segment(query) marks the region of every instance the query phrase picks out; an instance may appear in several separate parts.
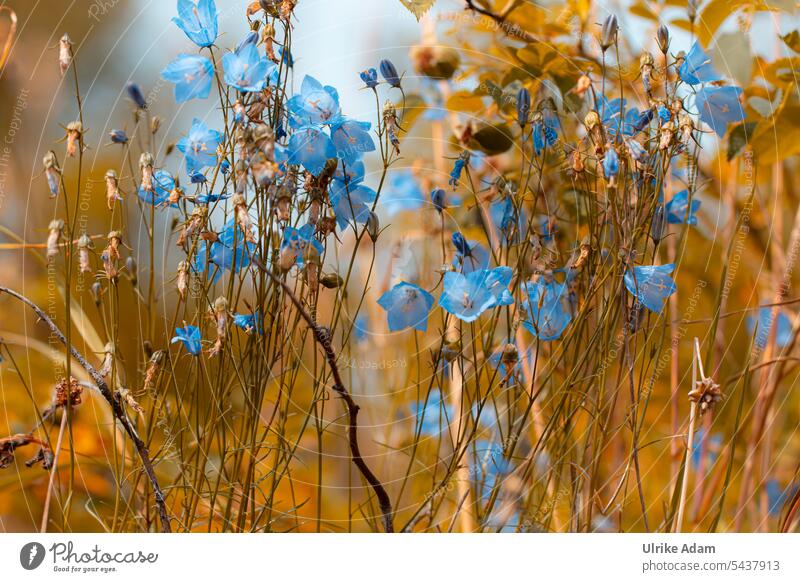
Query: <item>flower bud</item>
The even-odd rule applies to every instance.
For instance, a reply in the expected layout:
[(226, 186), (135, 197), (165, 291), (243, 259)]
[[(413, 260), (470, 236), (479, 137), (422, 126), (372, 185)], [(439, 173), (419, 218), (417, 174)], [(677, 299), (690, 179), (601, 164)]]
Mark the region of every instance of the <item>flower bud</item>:
[(137, 107), (139, 109), (147, 109), (147, 101), (139, 85), (130, 81), (126, 86), (126, 90), (129, 97)]
[(531, 108), (531, 97), (528, 89), (523, 87), (519, 91), (517, 97), (517, 120), (521, 128), (524, 128), (528, 122)]
[(667, 27), (663, 24), (658, 28), (656, 37), (658, 46), (662, 53), (666, 54), (668, 52), (670, 41), (669, 31)]
[(329, 273), (331, 274), (326, 274), (321, 277), (320, 282), (325, 288), (332, 289), (341, 287), (344, 283), (342, 277), (335, 273)]
[(610, 46), (616, 42), (618, 30), (618, 23), (616, 15), (610, 14), (603, 23), (600, 40), (600, 44), (603, 52), (606, 52)]
[(378, 216), (374, 212), (370, 211), (366, 223), (366, 229), (373, 243), (376, 242), (380, 232), (380, 226)]
[(386, 82), (393, 87), (397, 88), (401, 88), (401, 80), (396, 68), (392, 62), (387, 59), (383, 59), (380, 64), (380, 71)]
[(437, 212), (442, 213), (445, 206), (446, 197), (446, 193), (444, 189), (438, 188), (432, 191), (430, 195), (431, 196), (431, 200)]
[(72, 43), (70, 37), (65, 33), (61, 38), (59, 42), (59, 64), (62, 75), (66, 72), (70, 65), (72, 60)]
[(109, 137), (112, 143), (119, 144), (124, 144), (128, 143), (129, 139), (125, 131), (120, 129), (114, 129), (109, 132)]

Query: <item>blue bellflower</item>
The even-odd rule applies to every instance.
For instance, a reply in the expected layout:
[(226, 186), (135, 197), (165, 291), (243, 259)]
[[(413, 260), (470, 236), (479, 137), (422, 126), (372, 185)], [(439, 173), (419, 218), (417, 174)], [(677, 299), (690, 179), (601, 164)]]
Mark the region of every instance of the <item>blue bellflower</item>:
[(351, 120), (342, 120), (331, 127), (331, 138), (336, 149), (337, 157), (344, 161), (346, 165), (352, 164), (359, 160), (365, 153), (375, 151), (376, 147), (372, 137), (369, 132), (371, 125), (369, 122), (363, 122)]
[(405, 282), (401, 282), (385, 293), (379, 298), (378, 303), (387, 313), (388, 319), (388, 326), (390, 331), (399, 331), (410, 327), (423, 332), (427, 330), (428, 317), (434, 302), (433, 296), (419, 286)]
[(174, 60), (160, 73), (163, 79), (174, 84), (174, 95), (177, 103), (182, 103), (196, 98), (203, 99), (208, 97), (211, 90), (214, 73), (213, 65), (208, 58), (198, 55), (181, 54)]
[(379, 67), (382, 75), (387, 83), (393, 87), (397, 88), (401, 88), (401, 80), (396, 68), (392, 62), (387, 59), (383, 59), (380, 63)]
[(288, 145), (289, 157), (289, 164), (296, 165), (301, 165), (312, 174), (317, 175), (324, 169), (327, 160), (337, 157), (336, 147), (330, 137), (322, 130), (311, 126), (296, 130), (291, 137)]
[(793, 336), (791, 319), (782, 311), (778, 309), (777, 318), (773, 318), (773, 309), (770, 307), (764, 307), (758, 310), (758, 316), (748, 316), (747, 321), (748, 329), (751, 334), (756, 332), (755, 341), (756, 345), (761, 349), (765, 348), (769, 339), (774, 319), (777, 319), (777, 324), (775, 340), (775, 345), (780, 348), (784, 348), (790, 344)]
[(242, 92), (258, 92), (264, 89), (271, 75), (276, 72), (276, 66), (265, 56), (260, 55), (257, 46), (251, 42), (245, 42), (233, 52), (225, 54), (222, 58), (222, 62), (224, 69), (224, 79), (227, 85), (231, 86)]
[(210, 243), (204, 240), (199, 243), (193, 266), (196, 272), (203, 273), (207, 267), (215, 282), (221, 276), (223, 271), (232, 270), (238, 273), (241, 269), (249, 267), (251, 263), (251, 257), (257, 255), (257, 245), (246, 241), (244, 234), (233, 218), (226, 222), (216, 241)]
[(738, 87), (728, 86), (719, 87), (709, 86), (701, 89), (697, 92), (695, 104), (700, 114), (701, 120), (707, 124), (722, 138), (726, 132), (728, 124), (741, 121), (746, 117), (740, 101), (742, 89)]
[(514, 301), (508, 289), (513, 273), (512, 269), (504, 266), (489, 270), (477, 270), (465, 275), (460, 273), (452, 272), (445, 273), (443, 281), (443, 291), (438, 304), (448, 312), (465, 322), (475, 321), (482, 313), (491, 308), (512, 304)]
[(256, 332), (260, 335), (263, 335), (263, 327), (261, 321), (261, 314), (257, 311), (251, 314), (234, 314), (232, 319), (234, 324), (235, 325), (244, 331), (249, 334)]
[(490, 261), (489, 251), (478, 242), (474, 241), (467, 241), (460, 232), (455, 232), (452, 236), (453, 243), (456, 248), (456, 253), (453, 259), (452, 264), (456, 271), (465, 274), (471, 273), (477, 270), (483, 270), (488, 269)]
[[(140, 185), (137, 194), (142, 201), (148, 204), (159, 206), (165, 203), (176, 184), (173, 176), (168, 172), (164, 170), (156, 170), (153, 176), (153, 191), (146, 191)], [(177, 207), (177, 205), (172, 206)]]
[(686, 56), (678, 71), (680, 78), (686, 83), (693, 85), (721, 80), (722, 78), (713, 66), (711, 59), (703, 49), (699, 43), (695, 42)]
[(176, 328), (175, 330), (176, 336), (172, 338), (171, 343), (181, 342), (185, 348), (191, 355), (196, 356), (200, 355), (201, 351), (201, 334), (200, 330), (197, 326), (187, 325), (183, 328)]
[(283, 238), (280, 246), (280, 250), (282, 257), (286, 254), (292, 255), (297, 265), (301, 267), (305, 265), (305, 261), (309, 256), (310, 253), (316, 253), (317, 256), (321, 256), (324, 252), (324, 248), (321, 242), (314, 236), (316, 229), (314, 225), (307, 224), (298, 229), (290, 227), (285, 227)]
[(377, 194), (374, 190), (362, 184), (346, 185), (342, 182), (335, 180), (331, 185), (329, 196), (338, 225), (343, 229), (352, 221), (363, 224), (368, 220), (371, 212), (370, 206), (375, 201)]
[(643, 305), (652, 312), (659, 313), (663, 311), (665, 300), (677, 290), (676, 286), (670, 275), (674, 269), (674, 263), (658, 266), (638, 266), (628, 270), (624, 275), (624, 283), (628, 291)]
[(288, 102), (288, 108), (291, 115), (291, 121), (295, 127), (312, 126), (317, 126), (325, 124), (334, 124), (341, 121), (341, 114), (338, 93), (334, 87), (324, 86), (312, 76), (306, 76), (302, 82), (300, 94), (293, 96)]
[(523, 324), (527, 330), (542, 341), (551, 341), (559, 339), (571, 320), (571, 315), (565, 304), (569, 294), (566, 283), (559, 283), (541, 278), (537, 281), (526, 283), (524, 287), (528, 298), (522, 302), (522, 307), (529, 312), (529, 317)]
[(187, 173), (191, 175), (207, 167), (212, 167), (216, 164), (217, 158), (216, 151), (222, 140), (222, 136), (218, 131), (210, 129), (200, 120), (195, 118), (187, 135), (177, 142), (177, 148), (185, 155), (186, 161)]
[(377, 87), (378, 81), (378, 75), (377, 71), (373, 68), (368, 68), (360, 73), (360, 78), (365, 84), (367, 88), (374, 89)]
[(200, 0), (196, 3), (191, 0), (177, 0), (178, 17), (173, 17), (173, 21), (186, 35), (190, 40), (200, 47), (208, 47), (213, 45), (218, 35), (218, 23), (217, 19), (218, 13), (214, 0)]
[(680, 224), (697, 225), (697, 218), (696, 214), (701, 205), (701, 201), (693, 199), (691, 203), (691, 208), (689, 208), (689, 195), (687, 190), (682, 190), (674, 195), (672, 199), (665, 205), (666, 216), (668, 224)]
[(426, 202), (426, 198), (413, 173), (409, 170), (402, 170), (400, 171), (391, 173), (386, 191), (381, 198), (381, 205), (390, 215), (394, 215), (401, 211), (412, 210), (417, 210), (425, 206)]

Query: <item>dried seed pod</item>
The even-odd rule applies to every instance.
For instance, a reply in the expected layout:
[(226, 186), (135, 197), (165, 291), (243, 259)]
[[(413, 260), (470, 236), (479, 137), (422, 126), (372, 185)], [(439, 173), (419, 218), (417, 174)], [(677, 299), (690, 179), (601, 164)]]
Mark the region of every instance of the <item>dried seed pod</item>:
[(234, 169), (235, 179), (235, 193), (245, 194), (248, 181), (248, 170), (247, 165), (242, 159), (236, 162)]
[(51, 198), (57, 197), (60, 191), (61, 170), (58, 164), (55, 152), (50, 151), (43, 157), (43, 163), (50, 193)]
[(73, 121), (66, 126), (66, 157), (75, 157), (78, 153), (78, 152), (83, 150), (83, 124), (79, 121)]
[(72, 43), (70, 37), (65, 33), (61, 38), (59, 42), (59, 54), (58, 59), (60, 68), (62, 75), (65, 74), (72, 61)]
[(366, 223), (366, 230), (372, 241), (374, 244), (376, 242), (380, 233), (380, 227), (379, 220), (377, 214), (370, 210), (368, 216)]
[(150, 130), (151, 134), (155, 135), (160, 128), (162, 123), (162, 119), (157, 116), (153, 116), (150, 123)]
[(644, 88), (649, 97), (651, 96), (652, 90), (652, 83), (654, 71), (654, 60), (652, 56), (649, 52), (643, 52), (640, 58), (640, 72)]
[(257, 243), (256, 239), (252, 231), (252, 223), (244, 196), (240, 194), (235, 194), (232, 200), (236, 221), (243, 232), (245, 236), (246, 241), (250, 243)]
[(109, 210), (113, 210), (116, 202), (122, 200), (118, 184), (118, 178), (117, 174), (113, 169), (109, 169), (105, 174), (107, 206)]
[(657, 31), (656, 36), (658, 46), (662, 53), (666, 55), (669, 51), (670, 39), (669, 31), (667, 27), (663, 24), (659, 26)]
[(199, 232), (206, 224), (208, 213), (208, 208), (205, 206), (196, 206), (193, 210), (188, 221), (184, 225), (176, 244), (180, 247), (187, 248), (187, 243), (195, 233)]
[(117, 231), (111, 231), (108, 235), (108, 243), (101, 255), (101, 259), (106, 276), (109, 280), (116, 281), (119, 273), (117, 265), (120, 256), (119, 251), (119, 247), (121, 243), (121, 233)]
[(115, 348), (113, 343), (110, 342), (105, 345), (104, 350), (104, 358), (101, 366), (98, 371), (104, 378), (108, 376), (112, 371), (113, 367)]
[(398, 123), (397, 112), (394, 104), (390, 101), (386, 101), (383, 111), (383, 118), (384, 126), (387, 131), (390, 142), (394, 148), (397, 155), (400, 155), (400, 147), (399, 136), (400, 128)]
[(177, 290), (181, 299), (185, 300), (189, 285), (189, 265), (187, 261), (182, 261), (178, 264), (176, 284)]
[(57, 409), (68, 405), (73, 406), (81, 404), (83, 388), (75, 378), (71, 377), (68, 383), (65, 377), (59, 381), (55, 388), (54, 405)]
[(164, 351), (158, 350), (150, 357), (146, 371), (144, 381), (143, 389), (145, 392), (149, 392), (154, 388), (155, 378), (161, 367), (164, 357)]
[(335, 273), (330, 273), (322, 276), (320, 280), (322, 286), (329, 289), (333, 289), (341, 287), (344, 283), (343, 278), (339, 275)]
[(278, 220), (286, 222), (291, 218), (291, 207), (293, 195), (293, 190), (283, 183), (278, 189), (274, 197), (275, 211)]
[(712, 411), (716, 404), (722, 400), (723, 396), (719, 385), (714, 382), (711, 378), (704, 378), (697, 381), (693, 390), (689, 392), (689, 398), (698, 405), (701, 415), (708, 411)]
[(226, 297), (220, 296), (215, 301), (209, 313), (215, 325), (217, 336), (215, 343), (209, 351), (209, 357), (213, 357), (219, 354), (222, 350), (226, 337), (229, 317), (228, 308), (228, 303)]
[(92, 272), (89, 259), (89, 251), (93, 246), (93, 242), (89, 236), (86, 233), (82, 234), (77, 243), (79, 268), (79, 271), (83, 273), (88, 273)]
[(617, 41), (618, 27), (618, 23), (617, 18), (614, 14), (610, 14), (605, 20), (602, 27), (600, 38), (600, 45), (603, 52), (605, 52)]
[(59, 251), (58, 247), (60, 242), (64, 225), (64, 220), (57, 219), (50, 222), (49, 227), (49, 232), (46, 245), (46, 255), (48, 259), (52, 258), (58, 255)]
[(141, 188), (146, 192), (154, 192), (153, 175), (153, 170), (154, 160), (152, 154), (145, 152), (140, 155), (139, 166), (141, 173)]

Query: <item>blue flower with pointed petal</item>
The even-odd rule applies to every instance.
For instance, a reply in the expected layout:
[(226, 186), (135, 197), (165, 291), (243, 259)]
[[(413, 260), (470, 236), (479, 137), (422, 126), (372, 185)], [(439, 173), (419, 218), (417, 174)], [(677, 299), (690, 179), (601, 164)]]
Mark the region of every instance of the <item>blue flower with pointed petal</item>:
[(291, 115), (292, 124), (296, 127), (311, 125), (317, 126), (325, 124), (335, 124), (341, 120), (341, 114), (338, 93), (334, 87), (324, 86), (312, 76), (306, 76), (302, 82), (300, 94), (293, 96), (288, 102), (288, 108)]
[(520, 212), (515, 206), (510, 196), (505, 196), (491, 203), (489, 211), (491, 219), (495, 227), (503, 236), (503, 240), (508, 243), (517, 244), (523, 240), (523, 233), (527, 232), (528, 220), (527, 214), (523, 208)]
[(463, 171), (467, 166), (469, 162), (469, 153), (465, 154), (456, 159), (454, 163), (453, 169), (451, 170), (449, 184), (455, 188), (457, 187), (462, 175)]
[(665, 205), (666, 214), (668, 223), (673, 224), (680, 224), (697, 225), (697, 218), (696, 214), (702, 204), (699, 200), (693, 199), (691, 203), (691, 208), (689, 208), (689, 195), (687, 190), (682, 190), (674, 195), (672, 199)]
[(411, 413), (416, 420), (416, 422), (419, 427), (420, 434), (428, 436), (435, 436), (447, 429), (450, 419), (454, 419), (454, 410), (452, 406), (444, 402), (441, 392), (437, 387), (430, 391), (426, 402), (414, 402), (411, 407)]
[(282, 258), (287, 255), (294, 258), (294, 262), (301, 267), (305, 265), (306, 258), (312, 253), (316, 253), (317, 258), (324, 253), (324, 245), (315, 237), (316, 227), (311, 224), (307, 224), (298, 229), (286, 226), (280, 248)]
[(167, 81), (175, 84), (174, 95), (177, 103), (182, 103), (195, 98), (204, 99), (208, 97), (211, 90), (214, 73), (213, 65), (209, 59), (203, 56), (196, 55), (181, 54), (162, 71), (161, 76)]
[(217, 158), (216, 151), (222, 140), (222, 136), (218, 131), (210, 129), (200, 120), (195, 118), (187, 135), (178, 141), (177, 148), (185, 155), (187, 172), (190, 176), (206, 167), (212, 167), (216, 165)]
[(523, 324), (527, 330), (542, 341), (552, 341), (560, 338), (571, 320), (571, 314), (565, 306), (569, 294), (566, 283), (559, 283), (541, 278), (535, 282), (527, 282), (524, 287), (526, 294), (526, 299), (522, 301), (521, 307), (529, 312), (529, 317)]
[[(175, 179), (170, 173), (164, 170), (157, 170), (153, 176), (153, 185), (154, 189), (152, 192), (146, 191), (140, 186), (138, 190), (137, 194), (142, 201), (146, 203), (158, 206), (164, 204), (168, 198), (171, 192), (175, 187)], [(178, 206), (174, 203), (173, 208)]]
[(201, 351), (201, 334), (200, 330), (197, 326), (187, 325), (183, 328), (176, 328), (175, 330), (176, 336), (172, 338), (171, 343), (181, 342), (185, 348), (191, 355), (196, 356), (200, 355)]
[(358, 161), (353, 164), (338, 164), (333, 177), (337, 181), (344, 185), (353, 185), (360, 184), (365, 179), (365, 166), (363, 161)]
[(331, 135), (338, 157), (348, 165), (352, 164), (359, 160), (365, 153), (375, 151), (376, 147), (372, 137), (369, 132), (371, 125), (369, 122), (362, 122), (351, 120), (344, 120), (333, 125), (331, 129)]
[(380, 205), (391, 215), (406, 210), (417, 210), (425, 206), (426, 200), (424, 193), (414, 175), (410, 170), (401, 170), (390, 174), (388, 185), (385, 192), (381, 198)]
[(214, 0), (200, 0), (196, 3), (191, 0), (177, 0), (178, 17), (173, 17), (172, 21), (183, 30), (187, 37), (199, 47), (209, 47), (214, 43), (218, 35), (217, 9)]
[(722, 78), (714, 68), (711, 59), (705, 52), (699, 43), (695, 42), (679, 68), (679, 77), (686, 83), (692, 85), (721, 80)]
[(388, 326), (390, 331), (399, 331), (410, 327), (423, 332), (427, 330), (428, 317), (434, 302), (433, 296), (419, 286), (405, 282), (401, 282), (385, 293), (379, 298), (378, 303), (387, 313), (388, 319)]
[(465, 322), (475, 321), (482, 313), (491, 308), (512, 304), (514, 301), (508, 289), (513, 273), (512, 269), (508, 267), (498, 267), (491, 270), (477, 270), (467, 274), (452, 272), (445, 273), (443, 283), (443, 291), (438, 304), (448, 312)]
[(374, 190), (362, 184), (347, 186), (342, 182), (334, 181), (331, 186), (329, 198), (339, 227), (343, 229), (352, 221), (363, 224), (368, 220), (371, 211), (370, 206), (375, 201), (377, 194)]
[(234, 314), (233, 319), (233, 324), (250, 334), (256, 331), (259, 335), (263, 335), (263, 328), (260, 313), (257, 311), (251, 314)]
[(319, 129), (310, 126), (297, 130), (291, 137), (288, 145), (289, 157), (289, 165), (301, 165), (312, 174), (317, 175), (324, 169), (327, 160), (337, 157), (336, 149), (333, 142), (329, 136)]
[(377, 87), (378, 81), (378, 75), (377, 71), (373, 68), (368, 68), (360, 73), (360, 78), (365, 84), (367, 88), (374, 89)]
[(643, 305), (652, 312), (659, 313), (663, 311), (665, 300), (677, 290), (676, 286), (670, 275), (675, 267), (674, 263), (658, 266), (638, 266), (628, 270), (624, 275), (624, 283), (628, 291)]
[(452, 236), (453, 243), (456, 248), (456, 253), (452, 262), (453, 266), (457, 272), (467, 274), (477, 270), (483, 270), (488, 269), (490, 261), (489, 251), (478, 242), (474, 241), (467, 241), (460, 232), (456, 232)]
[(721, 137), (726, 133), (728, 124), (742, 121), (746, 117), (740, 101), (742, 89), (738, 87), (728, 86), (719, 87), (709, 86), (701, 89), (697, 92), (695, 104), (700, 114), (701, 120), (706, 123)]
[(246, 42), (234, 51), (226, 54), (221, 58), (224, 69), (224, 79), (226, 84), (235, 88), (242, 92), (258, 92), (263, 90), (270, 78), (276, 71), (276, 66), (265, 56), (260, 55), (257, 46), (250, 42)]
[(615, 179), (619, 171), (619, 157), (616, 150), (612, 145), (606, 149), (603, 161), (603, 169), (605, 178), (610, 181)]
[(249, 267), (251, 263), (251, 258), (257, 254), (257, 245), (253, 243), (248, 243), (243, 232), (232, 217), (225, 224), (216, 241), (210, 243), (204, 240), (199, 243), (193, 266), (196, 272), (203, 273), (208, 267), (208, 272), (212, 275), (215, 282), (225, 270), (233, 270), (238, 273), (241, 269)]
[[(757, 330), (755, 341), (756, 345), (761, 349), (765, 348), (769, 339), (774, 319), (772, 307), (764, 307), (759, 309), (758, 316), (748, 316), (747, 321), (748, 329), (751, 334)], [(790, 344), (793, 336), (791, 319), (782, 311), (778, 309), (777, 318), (777, 326), (775, 340), (775, 345), (780, 348), (784, 348)]]
[(623, 99), (614, 99), (609, 101), (602, 97), (598, 97), (598, 110), (603, 123), (610, 138), (615, 139), (619, 133), (628, 137), (634, 135), (640, 118), (640, 113), (636, 107), (626, 107), (627, 100)]

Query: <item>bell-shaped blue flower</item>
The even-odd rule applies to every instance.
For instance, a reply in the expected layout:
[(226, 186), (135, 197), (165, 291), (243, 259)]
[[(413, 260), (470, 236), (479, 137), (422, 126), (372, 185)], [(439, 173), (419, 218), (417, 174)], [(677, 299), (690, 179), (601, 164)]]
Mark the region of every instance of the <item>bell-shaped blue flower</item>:
[(759, 309), (758, 316), (749, 316), (747, 319), (748, 329), (751, 334), (756, 332), (755, 343), (760, 349), (764, 349), (768, 342), (770, 336), (773, 320), (777, 319), (777, 324), (775, 340), (775, 345), (780, 348), (784, 348), (790, 344), (793, 336), (791, 319), (782, 311), (778, 310), (776, 318), (773, 317), (773, 310), (770, 306)]
[(177, 148), (185, 155), (187, 172), (190, 175), (200, 171), (206, 167), (212, 167), (216, 165), (217, 157), (217, 149), (223, 138), (218, 131), (210, 129), (200, 120), (195, 118), (187, 135), (178, 141)]
[(460, 273), (467, 274), (477, 270), (483, 270), (488, 269), (490, 261), (489, 251), (477, 241), (467, 241), (460, 232), (456, 232), (452, 236), (453, 243), (456, 248), (456, 253), (453, 259), (452, 263), (455, 270)]
[(428, 317), (434, 302), (433, 296), (419, 286), (405, 282), (401, 282), (385, 293), (379, 298), (378, 303), (387, 313), (388, 319), (388, 326), (390, 331), (399, 331), (410, 327), (423, 332), (427, 330)]
[[(142, 201), (148, 204), (159, 206), (165, 203), (175, 186), (175, 179), (170, 173), (164, 170), (156, 170), (153, 176), (153, 191), (146, 191), (140, 185), (137, 194)], [(177, 205), (172, 206), (177, 207)]]
[(224, 79), (226, 84), (235, 88), (242, 92), (259, 92), (264, 88), (276, 70), (276, 66), (267, 57), (260, 54), (256, 45), (251, 42), (245, 42), (233, 52), (223, 55), (222, 60), (224, 71)]
[(363, 122), (351, 120), (342, 120), (331, 127), (331, 137), (337, 153), (338, 158), (344, 161), (346, 165), (350, 165), (361, 159), (365, 153), (375, 151), (376, 147), (372, 137), (369, 132), (371, 125), (369, 122)]
[(489, 212), (493, 225), (503, 236), (503, 240), (508, 243), (517, 244), (522, 241), (527, 230), (528, 224), (528, 216), (524, 209), (517, 209), (514, 204), (512, 198), (508, 196), (504, 196), (490, 204)]
[(692, 85), (721, 80), (722, 78), (713, 66), (711, 58), (707, 54), (699, 43), (695, 42), (686, 56), (678, 71), (680, 78), (686, 83)]
[(454, 418), (454, 411), (453, 407), (445, 402), (439, 389), (435, 388), (430, 391), (427, 401), (413, 403), (411, 407), (411, 414), (415, 419), (421, 435), (431, 436), (435, 436), (446, 430), (449, 425), (450, 420)]
[(665, 299), (676, 291), (676, 286), (670, 275), (674, 269), (675, 264), (667, 264), (659, 266), (637, 266), (626, 271), (624, 275), (624, 283), (628, 291), (643, 305), (652, 312), (659, 313), (663, 311)]
[(196, 356), (200, 355), (201, 351), (201, 334), (200, 330), (197, 326), (187, 325), (183, 328), (176, 328), (175, 330), (176, 336), (172, 338), (171, 343), (181, 342), (185, 348), (191, 355)]
[(696, 214), (701, 205), (701, 201), (693, 199), (691, 203), (691, 208), (689, 208), (689, 195), (687, 190), (682, 190), (674, 195), (672, 199), (665, 205), (666, 215), (668, 223), (673, 224), (680, 224), (697, 225), (697, 218)]
[(292, 124), (296, 127), (311, 125), (335, 124), (341, 120), (341, 113), (338, 93), (334, 87), (324, 86), (312, 76), (306, 76), (302, 82), (300, 94), (293, 96), (288, 102), (288, 108), (291, 115)]
[(191, 0), (177, 0), (178, 17), (173, 17), (173, 22), (184, 31), (187, 37), (199, 47), (208, 47), (213, 45), (218, 35), (218, 12), (214, 0), (200, 0), (196, 3)]
[(260, 313), (257, 311), (251, 314), (234, 314), (232, 320), (235, 325), (244, 331), (249, 334), (256, 332), (260, 335), (263, 335), (263, 328)]
[(626, 99), (619, 99), (607, 100), (601, 96), (598, 99), (598, 110), (603, 124), (610, 139), (615, 139), (620, 134), (626, 137), (630, 137), (636, 133), (640, 117), (639, 110), (635, 107), (628, 107)]
[(210, 242), (202, 240), (198, 246), (193, 265), (194, 270), (199, 273), (203, 273), (207, 269), (215, 282), (222, 275), (223, 271), (230, 270), (238, 273), (241, 269), (249, 267), (251, 263), (251, 258), (257, 254), (257, 245), (247, 241), (245, 235), (232, 217), (225, 224), (216, 241)]
[(370, 205), (375, 201), (377, 194), (374, 190), (362, 184), (348, 185), (338, 181), (334, 181), (331, 186), (329, 197), (339, 227), (343, 229), (352, 221), (363, 224), (368, 220), (371, 210)]
[(175, 84), (174, 95), (177, 103), (182, 103), (195, 98), (205, 99), (210, 95), (214, 73), (213, 64), (208, 58), (198, 55), (181, 54), (174, 60), (160, 73), (163, 79)]
[(373, 68), (368, 68), (360, 73), (360, 78), (365, 84), (367, 88), (374, 89), (377, 87), (378, 81), (378, 75), (377, 71)]
[(701, 88), (697, 93), (695, 102), (702, 121), (706, 123), (721, 137), (726, 133), (728, 124), (742, 121), (745, 117), (745, 113), (740, 101), (742, 88), (731, 86), (715, 87), (714, 85)]
[(559, 339), (571, 320), (570, 310), (566, 306), (569, 293), (566, 284), (540, 278), (537, 282), (527, 282), (524, 287), (526, 297), (520, 306), (528, 312), (529, 317), (523, 324), (527, 330), (542, 341), (551, 341)]
[(482, 313), (489, 309), (500, 306), (513, 304), (514, 300), (508, 288), (513, 272), (511, 268), (503, 266), (490, 270), (477, 270), (467, 274), (452, 272), (445, 273), (443, 283), (443, 291), (438, 304), (448, 312), (465, 322), (475, 321)]
[(288, 145), (289, 157), (289, 164), (296, 165), (301, 165), (308, 171), (315, 175), (320, 173), (329, 159), (336, 158), (336, 149), (330, 137), (324, 131), (310, 126), (299, 129), (293, 133)]
[(619, 156), (616, 150), (613, 146), (608, 146), (603, 157), (603, 169), (605, 178), (610, 181), (615, 179), (619, 171)]

